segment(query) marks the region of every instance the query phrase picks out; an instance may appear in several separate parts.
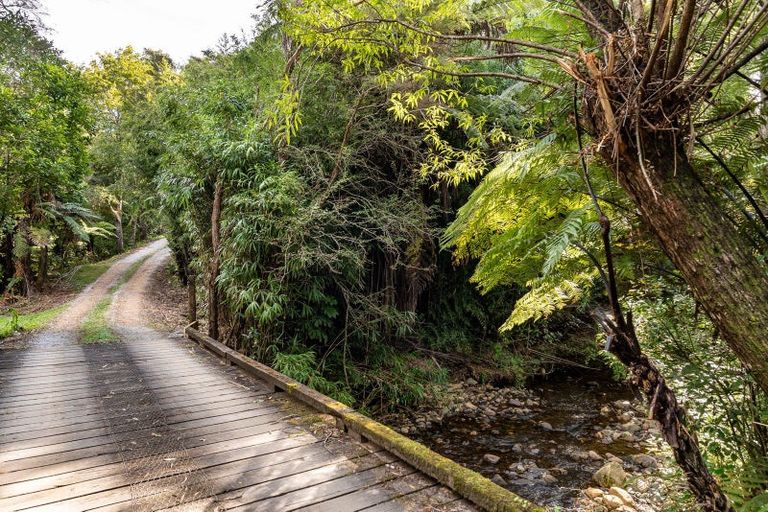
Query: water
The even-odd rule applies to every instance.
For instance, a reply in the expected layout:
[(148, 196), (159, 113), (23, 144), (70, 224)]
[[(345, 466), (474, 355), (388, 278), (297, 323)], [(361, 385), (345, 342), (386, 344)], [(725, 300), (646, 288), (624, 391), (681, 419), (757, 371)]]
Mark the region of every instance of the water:
[[(506, 488), (541, 505), (559, 505), (566, 508), (572, 505), (580, 490), (587, 487), (593, 474), (606, 460), (589, 460), (585, 452), (594, 451), (604, 457), (609, 453), (624, 458), (644, 451), (641, 444), (635, 442), (615, 441), (607, 445), (595, 436), (596, 432), (608, 426), (615, 427), (623, 422), (618, 415), (629, 413), (611, 404), (621, 401), (631, 401), (635, 398), (629, 388), (603, 376), (590, 381), (567, 378), (541, 383), (531, 390), (540, 401), (540, 406), (522, 415), (500, 414), (489, 420), (487, 415), (476, 416), (461, 414), (450, 417), (424, 431), (416, 433), (414, 437), (434, 450), (490, 478), (498, 474), (507, 482)], [(500, 460), (494, 464), (483, 460), (484, 453), (499, 456)], [(556, 479), (547, 476), (548, 482), (541, 478), (547, 472)], [(610, 407), (606, 414), (601, 414), (601, 408)], [(546, 429), (542, 422), (550, 424), (553, 430)], [(578, 452), (581, 458), (573, 457)]]

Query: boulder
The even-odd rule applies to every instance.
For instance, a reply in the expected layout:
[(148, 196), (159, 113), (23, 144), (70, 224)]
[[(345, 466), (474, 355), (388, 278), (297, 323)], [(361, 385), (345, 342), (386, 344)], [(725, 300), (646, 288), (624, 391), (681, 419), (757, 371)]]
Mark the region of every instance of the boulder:
[(499, 456), (492, 454), (488, 453), (483, 456), (483, 461), (492, 464), (496, 464), (499, 462), (500, 458)]
[(603, 457), (595, 451), (593, 450), (592, 450), (587, 453), (588, 458), (592, 460), (598, 461), (603, 459)]
[(611, 461), (602, 466), (593, 476), (592, 478), (594, 482), (603, 487), (609, 488), (615, 486), (620, 486), (626, 481), (627, 475), (620, 464), (614, 461)]

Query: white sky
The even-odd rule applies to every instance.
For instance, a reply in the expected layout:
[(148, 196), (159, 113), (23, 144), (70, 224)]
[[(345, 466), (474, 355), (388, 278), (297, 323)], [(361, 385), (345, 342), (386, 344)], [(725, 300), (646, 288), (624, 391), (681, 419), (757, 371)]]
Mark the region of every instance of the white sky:
[(251, 17), (256, 11), (260, 0), (43, 0), (43, 7), (46, 12), (43, 21), (52, 31), (47, 35), (69, 60), (79, 64), (88, 64), (98, 53), (109, 52), (130, 45), (138, 51), (148, 48), (163, 50), (170, 55), (177, 64), (184, 63), (190, 56), (199, 54), (202, 50), (213, 47), (223, 33), (240, 33), (242, 28), (248, 33), (253, 25)]

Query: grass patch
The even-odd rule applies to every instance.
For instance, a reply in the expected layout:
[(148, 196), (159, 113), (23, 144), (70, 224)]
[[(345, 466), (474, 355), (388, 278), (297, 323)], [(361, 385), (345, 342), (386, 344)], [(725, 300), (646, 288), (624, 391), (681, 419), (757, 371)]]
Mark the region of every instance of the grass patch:
[(48, 324), (66, 308), (68, 304), (64, 304), (59, 306), (45, 310), (27, 314), (17, 314), (14, 312), (6, 315), (0, 316), (0, 339), (10, 336), (17, 331), (30, 331), (42, 328)]
[(108, 343), (118, 341), (118, 337), (110, 328), (107, 321), (106, 314), (112, 300), (111, 295), (101, 300), (90, 312), (83, 323), (81, 330), (80, 341), (86, 344), (101, 343)]
[(102, 274), (111, 267), (113, 263), (112, 258), (94, 263), (84, 264), (76, 268), (69, 280), (69, 282), (76, 291), (80, 291), (90, 284), (97, 280)]

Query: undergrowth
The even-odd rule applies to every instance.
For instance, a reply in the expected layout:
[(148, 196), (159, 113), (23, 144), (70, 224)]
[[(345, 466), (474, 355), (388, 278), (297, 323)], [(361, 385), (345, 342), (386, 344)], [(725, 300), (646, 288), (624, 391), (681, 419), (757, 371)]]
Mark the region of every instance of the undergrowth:
[(15, 310), (11, 310), (11, 314), (0, 316), (0, 339), (8, 337), (19, 331), (32, 331), (46, 326), (62, 312), (66, 307), (66, 305), (61, 305), (49, 309), (27, 314), (18, 314)]

